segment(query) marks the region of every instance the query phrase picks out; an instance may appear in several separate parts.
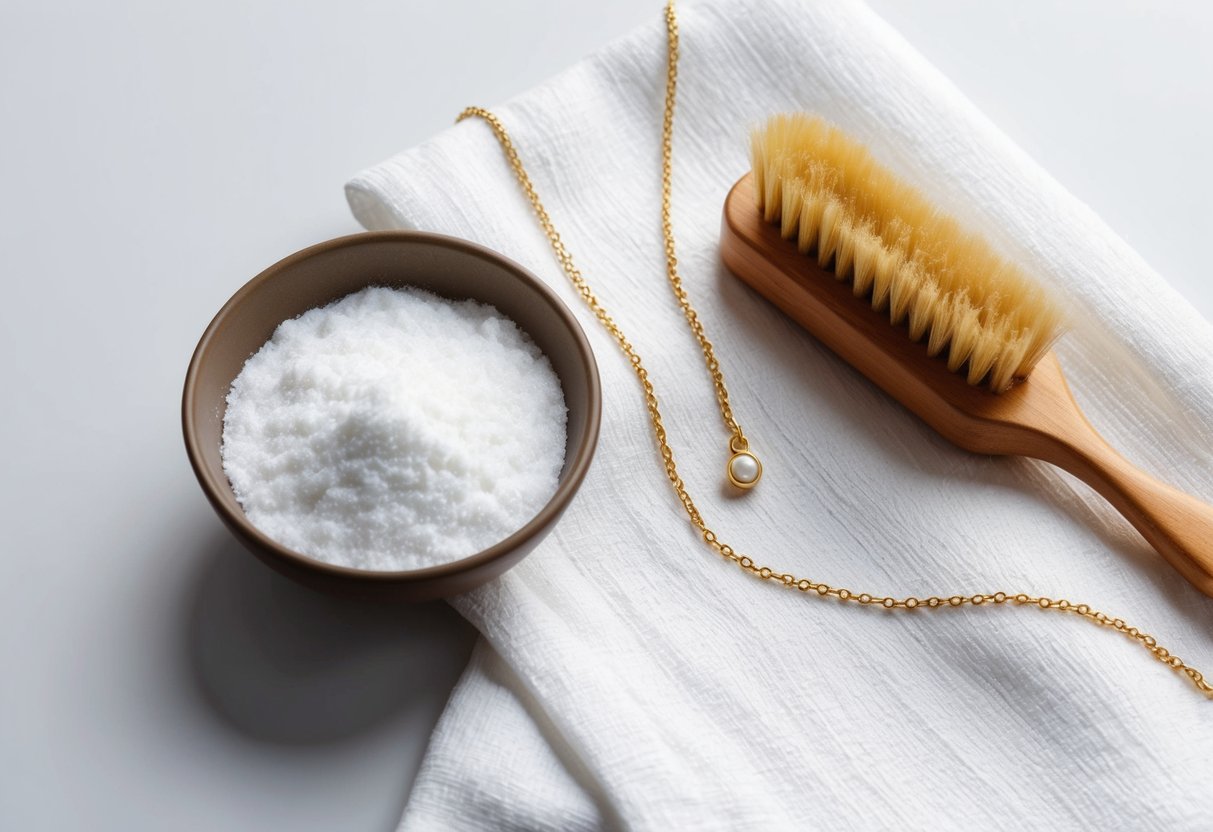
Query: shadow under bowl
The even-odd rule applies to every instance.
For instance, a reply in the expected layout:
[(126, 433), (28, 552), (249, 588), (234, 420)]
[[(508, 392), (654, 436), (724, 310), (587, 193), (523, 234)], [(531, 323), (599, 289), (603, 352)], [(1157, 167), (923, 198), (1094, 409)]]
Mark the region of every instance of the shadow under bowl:
[[(585, 334), (568, 308), (542, 281), (506, 257), (470, 242), (429, 232), (365, 232), (324, 242), (287, 257), (252, 279), (225, 304), (204, 332), (190, 363), (184, 386), (182, 419), (186, 450), (201, 487), (221, 519), (246, 548), (272, 568), (308, 586), (336, 594), (388, 600), (418, 601), (460, 594), (491, 580), (524, 558), (555, 525), (583, 481), (596, 448), (601, 416), (601, 391), (596, 363)], [(565, 462), (554, 494), (540, 512), (518, 531), (492, 547), (450, 563), (406, 571), (361, 570), (324, 563), (274, 541), (251, 524), (236, 499), (223, 468), (220, 452), (227, 393), (246, 360), (270, 338), (279, 323), (369, 286), (417, 287), (453, 300), (473, 299), (491, 305), (516, 323), (547, 356), (560, 381), (568, 412)]]

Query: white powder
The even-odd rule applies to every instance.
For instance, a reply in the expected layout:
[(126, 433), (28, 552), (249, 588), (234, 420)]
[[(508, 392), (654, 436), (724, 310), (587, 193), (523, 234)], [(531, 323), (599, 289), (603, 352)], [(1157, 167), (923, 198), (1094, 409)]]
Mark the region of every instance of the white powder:
[(559, 381), (548, 360), (524, 332), (490, 306), (472, 301), (453, 302), (416, 289), (368, 288), (281, 324), (267, 343), (247, 361), (228, 394), (222, 445), (223, 466), (249, 521), (273, 539), (297, 551), (330, 563), (372, 570), (404, 570), (452, 561), (497, 543), (530, 521), (554, 493), (564, 461), (567, 413)]

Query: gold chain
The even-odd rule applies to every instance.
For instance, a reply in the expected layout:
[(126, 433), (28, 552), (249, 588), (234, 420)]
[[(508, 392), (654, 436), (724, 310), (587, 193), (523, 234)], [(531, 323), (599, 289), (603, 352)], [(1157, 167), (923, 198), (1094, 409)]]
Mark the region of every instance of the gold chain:
[(748, 451), (748, 441), (733, 413), (723, 375), (711, 341), (707, 338), (704, 327), (691, 303), (677, 269), (678, 265), (672, 221), (672, 158), (673, 130), (676, 100), (679, 41), (676, 17), (671, 3), (666, 9), (667, 37), (667, 80), (665, 94), (662, 133), (662, 199), (661, 218), (665, 252), (667, 279), (690, 327), (701, 348), (707, 368), (712, 377), (718, 403), (724, 424), (731, 435), (729, 446), (734, 453)]
[[(1154, 637), (1085, 604), (1020, 593), (998, 592), (964, 595), (895, 598), (831, 586), (761, 565), (722, 541), (706, 523), (679, 474), (667, 436), (654, 386), (638, 352), (605, 308), (574, 263), (526, 171), (509, 133), (495, 114), (483, 108), (469, 107), (459, 115), (457, 122), (474, 116), (485, 120), (494, 133), (565, 274), (585, 304), (612, 337), (630, 364), (641, 386), (651, 426), (669, 482), (696, 530), (711, 549), (756, 577), (807, 594), (833, 598), (839, 601), (894, 610), (1011, 604), (1018, 607), (1031, 607), (1079, 616), (1101, 626), (1110, 627), (1138, 643), (1160, 661), (1187, 677), (1199, 691), (1213, 698), (1213, 687), (1196, 668), (1192, 667), (1158, 643)], [(670, 215), (671, 193), (670, 158), (678, 52), (677, 23), (672, 1), (666, 6), (668, 65), (666, 108), (663, 129), (663, 223), (669, 280), (702, 348), (717, 387), (718, 400), (728, 428), (744, 439), (729, 410), (727, 392), (711, 347), (677, 275)]]

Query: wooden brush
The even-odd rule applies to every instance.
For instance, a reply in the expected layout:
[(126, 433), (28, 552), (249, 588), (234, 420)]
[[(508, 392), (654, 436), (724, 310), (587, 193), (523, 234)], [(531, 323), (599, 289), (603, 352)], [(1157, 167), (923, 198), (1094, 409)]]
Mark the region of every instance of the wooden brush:
[(724, 205), (721, 250), (724, 262), (737, 275), (893, 397), (958, 446), (977, 453), (1027, 456), (1055, 464), (1090, 485), (1130, 521), (1153, 547), (1202, 592), (1213, 596), (1213, 507), (1151, 477), (1125, 460), (1092, 428), (1073, 399), (1051, 346), (1063, 329), (1063, 318), (1047, 291), (953, 219), (934, 209), (923, 195), (880, 165), (864, 147), (821, 119), (804, 115), (776, 116), (752, 136), (753, 170), (733, 186)]

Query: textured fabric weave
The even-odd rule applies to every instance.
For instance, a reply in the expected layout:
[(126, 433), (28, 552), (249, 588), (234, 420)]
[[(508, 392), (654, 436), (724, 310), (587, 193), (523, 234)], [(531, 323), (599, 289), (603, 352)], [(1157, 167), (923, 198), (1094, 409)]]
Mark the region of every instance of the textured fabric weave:
[[(486, 124), (470, 120), (359, 175), (346, 189), (355, 214), (367, 228), (419, 228), (470, 238), (516, 259), (557, 289), (582, 321), (599, 359), (605, 397), (602, 437), (593, 471), (558, 529), (523, 563), (494, 583), (452, 602), (484, 636), (436, 732), (403, 819), (403, 829), (1013, 828), (1207, 829), (1213, 814), (1213, 705), (1129, 640), (1072, 617), (1006, 606), (900, 614), (825, 601), (754, 580), (707, 549), (686, 520), (656, 459), (638, 384), (618, 350), (570, 290)], [(1148, 631), (1197, 666), (1213, 671), (1213, 602), (1194, 591), (1089, 489), (1056, 470), (1028, 460), (977, 457), (951, 446), (727, 273), (716, 251), (721, 207), (729, 186), (747, 169), (748, 130), (774, 111), (808, 110), (833, 120), (1062, 294), (1073, 307), (1073, 328), (1057, 349), (1078, 398), (1101, 433), (1143, 467), (1208, 500), (1213, 489), (1213, 329), (1101, 221), (1021, 152), (879, 18), (858, 2), (689, 2), (680, 9), (684, 51), (675, 142), (674, 223), (684, 277), (721, 358), (737, 412), (766, 468), (761, 487), (741, 499), (722, 489), (726, 437), (700, 355), (665, 281), (659, 223), (664, 31), (659, 19), (496, 110), (509, 127), (565, 242), (651, 369), (681, 471), (708, 520), (727, 543), (774, 567), (859, 592), (919, 595), (1025, 590), (1092, 604)]]

